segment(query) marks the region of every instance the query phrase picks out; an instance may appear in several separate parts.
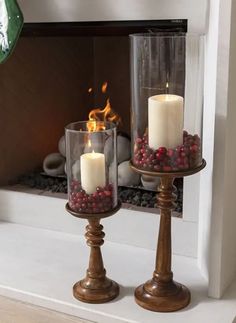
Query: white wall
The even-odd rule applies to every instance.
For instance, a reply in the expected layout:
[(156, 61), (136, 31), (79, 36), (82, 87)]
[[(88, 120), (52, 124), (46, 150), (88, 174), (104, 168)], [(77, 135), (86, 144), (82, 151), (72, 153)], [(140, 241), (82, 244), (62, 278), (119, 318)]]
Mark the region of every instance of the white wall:
[(235, 197), (236, 169), (236, 151), (235, 142), (236, 136), (235, 132), (236, 118), (236, 1), (232, 1), (231, 14), (231, 31), (230, 40), (229, 63), (228, 101), (228, 105), (226, 125), (226, 140), (225, 168), (224, 195), (223, 193), (224, 199), (223, 227), (222, 236), (222, 251), (221, 264), (222, 268), (221, 277), (221, 290), (224, 290), (236, 276), (236, 220)]
[(208, 33), (206, 35), (206, 40), (205, 79), (204, 103), (203, 126), (203, 155), (207, 162), (207, 167), (201, 172), (200, 177), (199, 217), (198, 248), (198, 258), (199, 266), (204, 276), (208, 279), (209, 275), (209, 243), (211, 222), (212, 200), (212, 184), (213, 162), (214, 135), (215, 113), (216, 91), (217, 63), (218, 30), (219, 16), (219, 4), (220, 0), (210, 0)]
[(234, 188), (236, 177), (236, 152), (234, 148), (235, 128), (236, 115), (235, 111), (236, 93), (234, 88), (236, 83), (236, 56), (235, 37), (236, 32), (235, 27), (236, 12), (235, 3), (231, 9), (231, 0), (222, 0), (218, 1), (212, 0), (211, 5), (207, 49), (206, 78), (206, 96), (204, 120), (204, 130), (205, 135), (204, 150), (208, 165), (207, 170), (202, 174), (201, 183), (200, 208), (199, 235), (199, 263), (202, 270), (209, 279), (209, 295), (213, 297), (221, 297), (226, 288), (231, 282), (235, 276), (236, 270), (236, 219), (234, 201)]

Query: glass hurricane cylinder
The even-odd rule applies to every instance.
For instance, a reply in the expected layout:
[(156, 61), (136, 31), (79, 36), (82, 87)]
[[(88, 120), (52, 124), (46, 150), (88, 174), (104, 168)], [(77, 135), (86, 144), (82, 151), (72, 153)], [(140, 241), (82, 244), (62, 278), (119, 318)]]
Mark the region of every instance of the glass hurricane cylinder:
[(68, 195), (69, 205), (72, 210), (79, 213), (94, 214), (108, 212), (117, 206), (117, 165), (116, 142), (117, 134), (115, 125), (111, 122), (93, 121), (70, 123), (65, 129), (66, 143), (66, 169), (68, 181)]
[(193, 169), (201, 165), (202, 161), (202, 120), (203, 98), (203, 59), (204, 55), (203, 46), (204, 42), (203, 36), (183, 34), (172, 34), (148, 33), (130, 35), (131, 43), (131, 92), (132, 148), (132, 162), (135, 167), (145, 171), (154, 172), (174, 172)]

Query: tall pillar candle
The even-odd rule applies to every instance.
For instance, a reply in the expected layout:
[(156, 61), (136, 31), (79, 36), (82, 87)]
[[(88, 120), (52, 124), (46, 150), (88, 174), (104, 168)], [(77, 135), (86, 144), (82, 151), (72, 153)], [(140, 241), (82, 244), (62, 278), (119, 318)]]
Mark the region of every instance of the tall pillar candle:
[(87, 194), (91, 194), (95, 192), (96, 192), (96, 188), (99, 186), (104, 187), (106, 183), (105, 168), (105, 155), (101, 153), (97, 153), (93, 152), (92, 153), (88, 153), (81, 155), (80, 159), (81, 169), (81, 183), (82, 187), (86, 192)]
[(159, 147), (174, 148), (179, 145), (183, 144), (183, 97), (175, 95), (165, 94), (161, 95), (156, 95), (148, 98), (148, 130), (149, 146), (154, 149), (158, 149)]

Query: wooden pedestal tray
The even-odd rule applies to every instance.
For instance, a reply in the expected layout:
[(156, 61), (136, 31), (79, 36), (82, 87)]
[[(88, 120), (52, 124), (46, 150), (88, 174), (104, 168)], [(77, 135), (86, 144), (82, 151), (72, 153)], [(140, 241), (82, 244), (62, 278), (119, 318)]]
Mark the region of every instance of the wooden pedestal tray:
[(104, 267), (103, 262), (100, 246), (104, 243), (103, 239), (105, 235), (103, 231), (103, 227), (100, 223), (100, 219), (108, 217), (116, 213), (121, 207), (120, 201), (117, 206), (117, 207), (107, 212), (95, 214), (78, 213), (74, 211), (70, 208), (68, 202), (66, 205), (66, 209), (69, 213), (78, 218), (87, 219), (89, 223), (86, 227), (86, 231), (85, 237), (86, 237), (88, 246), (91, 248), (89, 262), (89, 266), (87, 270), (87, 273), (85, 278), (77, 282), (73, 287), (73, 294), (75, 298), (83, 302), (90, 303), (104, 303), (110, 301), (115, 298), (119, 295), (119, 285), (114, 281), (106, 277), (106, 271)]
[(203, 169), (207, 165), (204, 159), (201, 165), (194, 169), (184, 171), (172, 172), (156, 172), (146, 171), (136, 168), (131, 162), (131, 167), (137, 172), (141, 174), (160, 177), (161, 181), (159, 188), (160, 192), (157, 198), (157, 203), (160, 210), (160, 222), (158, 242), (156, 256), (156, 264), (152, 279), (136, 288), (135, 293), (135, 299), (138, 305), (148, 310), (160, 312), (170, 312), (179, 310), (187, 306), (190, 301), (190, 292), (187, 287), (173, 280), (173, 274), (171, 270), (171, 212), (175, 207), (176, 194), (174, 194), (175, 188), (173, 184), (174, 178), (192, 175)]

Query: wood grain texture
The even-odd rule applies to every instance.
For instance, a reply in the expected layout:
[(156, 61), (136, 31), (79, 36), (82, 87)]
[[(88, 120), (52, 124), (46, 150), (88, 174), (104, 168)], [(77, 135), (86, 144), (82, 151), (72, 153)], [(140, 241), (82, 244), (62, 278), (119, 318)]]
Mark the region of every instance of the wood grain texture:
[(190, 292), (186, 287), (173, 281), (173, 274), (171, 270), (171, 212), (175, 207), (176, 194), (174, 194), (175, 188), (173, 184), (174, 178), (170, 176), (162, 176), (159, 188), (160, 192), (157, 199), (160, 212), (160, 223), (156, 259), (156, 264), (152, 279), (135, 289), (135, 299), (138, 305), (148, 310), (162, 312), (171, 312), (179, 310), (187, 306), (190, 301)]
[(72, 215), (83, 219), (86, 217), (89, 223), (86, 227), (86, 232), (85, 236), (87, 241), (87, 245), (90, 247), (90, 251), (89, 264), (85, 278), (77, 282), (73, 287), (73, 294), (75, 298), (83, 302), (96, 304), (101, 303), (105, 303), (111, 301), (119, 295), (119, 285), (114, 281), (106, 277), (106, 271), (104, 267), (102, 255), (100, 247), (103, 245), (104, 241), (105, 234), (103, 231), (103, 227), (100, 223), (101, 218), (105, 218), (112, 215), (118, 211), (121, 206), (120, 201), (117, 206), (113, 209), (107, 212), (97, 214), (93, 214), (77, 213), (71, 210), (67, 202), (66, 206), (66, 210)]
[(86, 320), (71, 316), (63, 314), (53, 311), (45, 309), (10, 299), (0, 296), (0, 323), (87, 323), (92, 322)]

